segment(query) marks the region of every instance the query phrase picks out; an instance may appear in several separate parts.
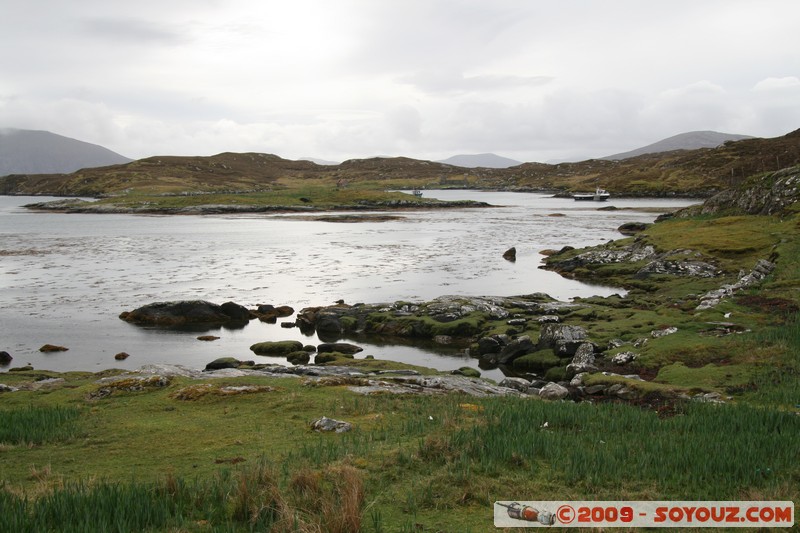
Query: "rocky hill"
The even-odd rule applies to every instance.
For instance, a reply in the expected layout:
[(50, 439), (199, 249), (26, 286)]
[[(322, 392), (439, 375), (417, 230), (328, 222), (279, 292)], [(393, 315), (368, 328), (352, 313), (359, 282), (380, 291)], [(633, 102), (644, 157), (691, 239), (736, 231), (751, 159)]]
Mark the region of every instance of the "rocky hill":
[(44, 131), (15, 129), (0, 129), (0, 176), (11, 174), (37, 174), (70, 173), (84, 168), (97, 167), (126, 163), (132, 160), (103, 147)]
[(708, 199), (700, 206), (694, 206), (683, 211), (681, 215), (686, 216), (697, 214), (737, 214), (760, 215), (779, 215), (797, 211), (797, 203), (800, 198), (800, 166), (796, 166), (754, 177), (738, 187), (724, 190)]

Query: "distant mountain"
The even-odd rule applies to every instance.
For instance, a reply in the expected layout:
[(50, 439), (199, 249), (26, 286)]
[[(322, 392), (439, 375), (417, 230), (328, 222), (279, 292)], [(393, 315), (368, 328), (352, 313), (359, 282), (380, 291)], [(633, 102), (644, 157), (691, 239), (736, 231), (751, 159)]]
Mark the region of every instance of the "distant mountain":
[(694, 131), (676, 135), (646, 146), (626, 152), (603, 157), (598, 159), (609, 160), (621, 160), (646, 154), (666, 152), (676, 150), (690, 150), (702, 148), (714, 148), (723, 144), (728, 141), (735, 141), (754, 138), (749, 136), (743, 135), (722, 133), (713, 131)]
[(105, 148), (45, 131), (16, 129), (0, 129), (0, 176), (11, 174), (38, 174), (71, 173), (83, 168), (99, 167), (130, 162), (132, 160)]
[(318, 165), (337, 165), (341, 163), (312, 157), (301, 157), (297, 159), (300, 161), (307, 161), (312, 162)]
[(456, 155), (444, 160), (440, 160), (436, 162), (467, 168), (506, 168), (519, 165), (522, 162), (507, 158), (491, 153), (469, 155), (465, 154), (461, 155)]

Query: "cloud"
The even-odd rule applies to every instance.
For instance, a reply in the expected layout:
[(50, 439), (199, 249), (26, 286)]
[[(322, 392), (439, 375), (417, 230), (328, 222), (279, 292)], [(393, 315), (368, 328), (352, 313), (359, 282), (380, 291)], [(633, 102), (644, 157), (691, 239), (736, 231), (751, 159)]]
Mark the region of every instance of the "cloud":
[(778, 78), (772, 77), (759, 81), (753, 88), (754, 91), (759, 92), (766, 91), (783, 90), (787, 89), (794, 90), (800, 89), (800, 78), (793, 76)]
[(145, 45), (152, 46), (160, 46), (171, 45), (186, 42), (187, 38), (178, 31), (170, 29), (164, 25), (157, 22), (134, 18), (100, 17), (94, 17), (83, 20), (80, 25), (82, 32), (88, 36), (112, 43), (114, 47), (124, 44), (139, 46)]
[(6, 52), (0, 56), (0, 126), (35, 127), (104, 145), (131, 157), (170, 153), (181, 155), (247, 150), (336, 159), (384, 154), (440, 159), (456, 153), (497, 152), (523, 161), (596, 156), (625, 151), (683, 131), (707, 129), (774, 137), (800, 126), (800, 80), (792, 69), (800, 36), (791, 26), (800, 15), (800, 4), (794, 0), (752, 2), (740, 0), (676, 1), (666, 4), (621, 0), (611, 5), (585, 0), (554, 3), (511, 0), (387, 0), (382, 2), (301, 0), (280, 3), (249, 0), (143, 0), (133, 3), (86, 0), (71, 3), (36, 0), (4, 0), (0, 42)]
[(467, 76), (462, 73), (452, 72), (445, 69), (440, 69), (432, 71), (420, 72), (398, 78), (398, 82), (409, 84), (426, 93), (445, 93), (454, 94), (471, 92), (502, 91), (511, 89), (542, 86), (554, 80), (552, 76), (531, 76), (492, 74)]

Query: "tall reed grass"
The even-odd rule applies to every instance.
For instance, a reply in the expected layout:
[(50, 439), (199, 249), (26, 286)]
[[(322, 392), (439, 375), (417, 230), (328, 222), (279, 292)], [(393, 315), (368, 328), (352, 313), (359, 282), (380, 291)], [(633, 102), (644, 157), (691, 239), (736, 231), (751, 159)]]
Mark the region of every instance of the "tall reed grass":
[(308, 532), (355, 533), (361, 530), (361, 513), (364, 502), (363, 482), (357, 470), (346, 465), (323, 469), (319, 474), (320, 484), (310, 493), (298, 493), (278, 482), (278, 469), (265, 461), (260, 461), (257, 465), (234, 472), (224, 470), (211, 480), (188, 482), (170, 475), (162, 483), (76, 483), (64, 485), (36, 499), (15, 495), (0, 486), (0, 532), (35, 533), (50, 531), (62, 533), (83, 533), (87, 532), (122, 533), (148, 531), (180, 531), (203, 530), (238, 532)]
[(782, 361), (766, 366), (754, 377), (753, 384), (756, 391), (747, 398), (756, 403), (792, 410), (800, 409), (800, 315), (796, 314), (787, 318), (784, 324), (762, 329), (754, 334), (753, 342), (763, 345), (771, 345), (779, 347), (783, 355)]
[(74, 437), (78, 432), (77, 420), (80, 416), (80, 411), (77, 407), (61, 406), (29, 406), (27, 407), (0, 411), (2, 422), (0, 426), (0, 443), (15, 444), (39, 444), (64, 440)]
[(734, 498), (743, 490), (792, 480), (798, 473), (797, 459), (800, 455), (800, 418), (791, 413), (743, 405), (687, 404), (682, 415), (660, 420), (655, 413), (624, 405), (556, 404), (516, 399), (503, 399), (485, 404), (487, 423), (453, 433), (447, 445), (453, 464), (470, 466), (479, 473), (493, 475), (508, 469), (519, 469), (521, 457), (531, 475), (543, 474), (585, 488), (643, 484), (654, 486), (665, 496), (704, 499)]

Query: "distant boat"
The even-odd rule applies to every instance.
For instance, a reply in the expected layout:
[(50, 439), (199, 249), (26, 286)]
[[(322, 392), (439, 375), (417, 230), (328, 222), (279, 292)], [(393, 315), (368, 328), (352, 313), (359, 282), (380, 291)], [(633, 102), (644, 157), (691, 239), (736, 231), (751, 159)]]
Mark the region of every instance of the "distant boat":
[(418, 197), (422, 197), (423, 196), (423, 192), (419, 189), (418, 188), (414, 188), (413, 191), (414, 196)]
[(572, 196), (576, 201), (606, 201), (610, 197), (610, 193), (605, 190), (598, 187), (594, 193), (573, 193)]

